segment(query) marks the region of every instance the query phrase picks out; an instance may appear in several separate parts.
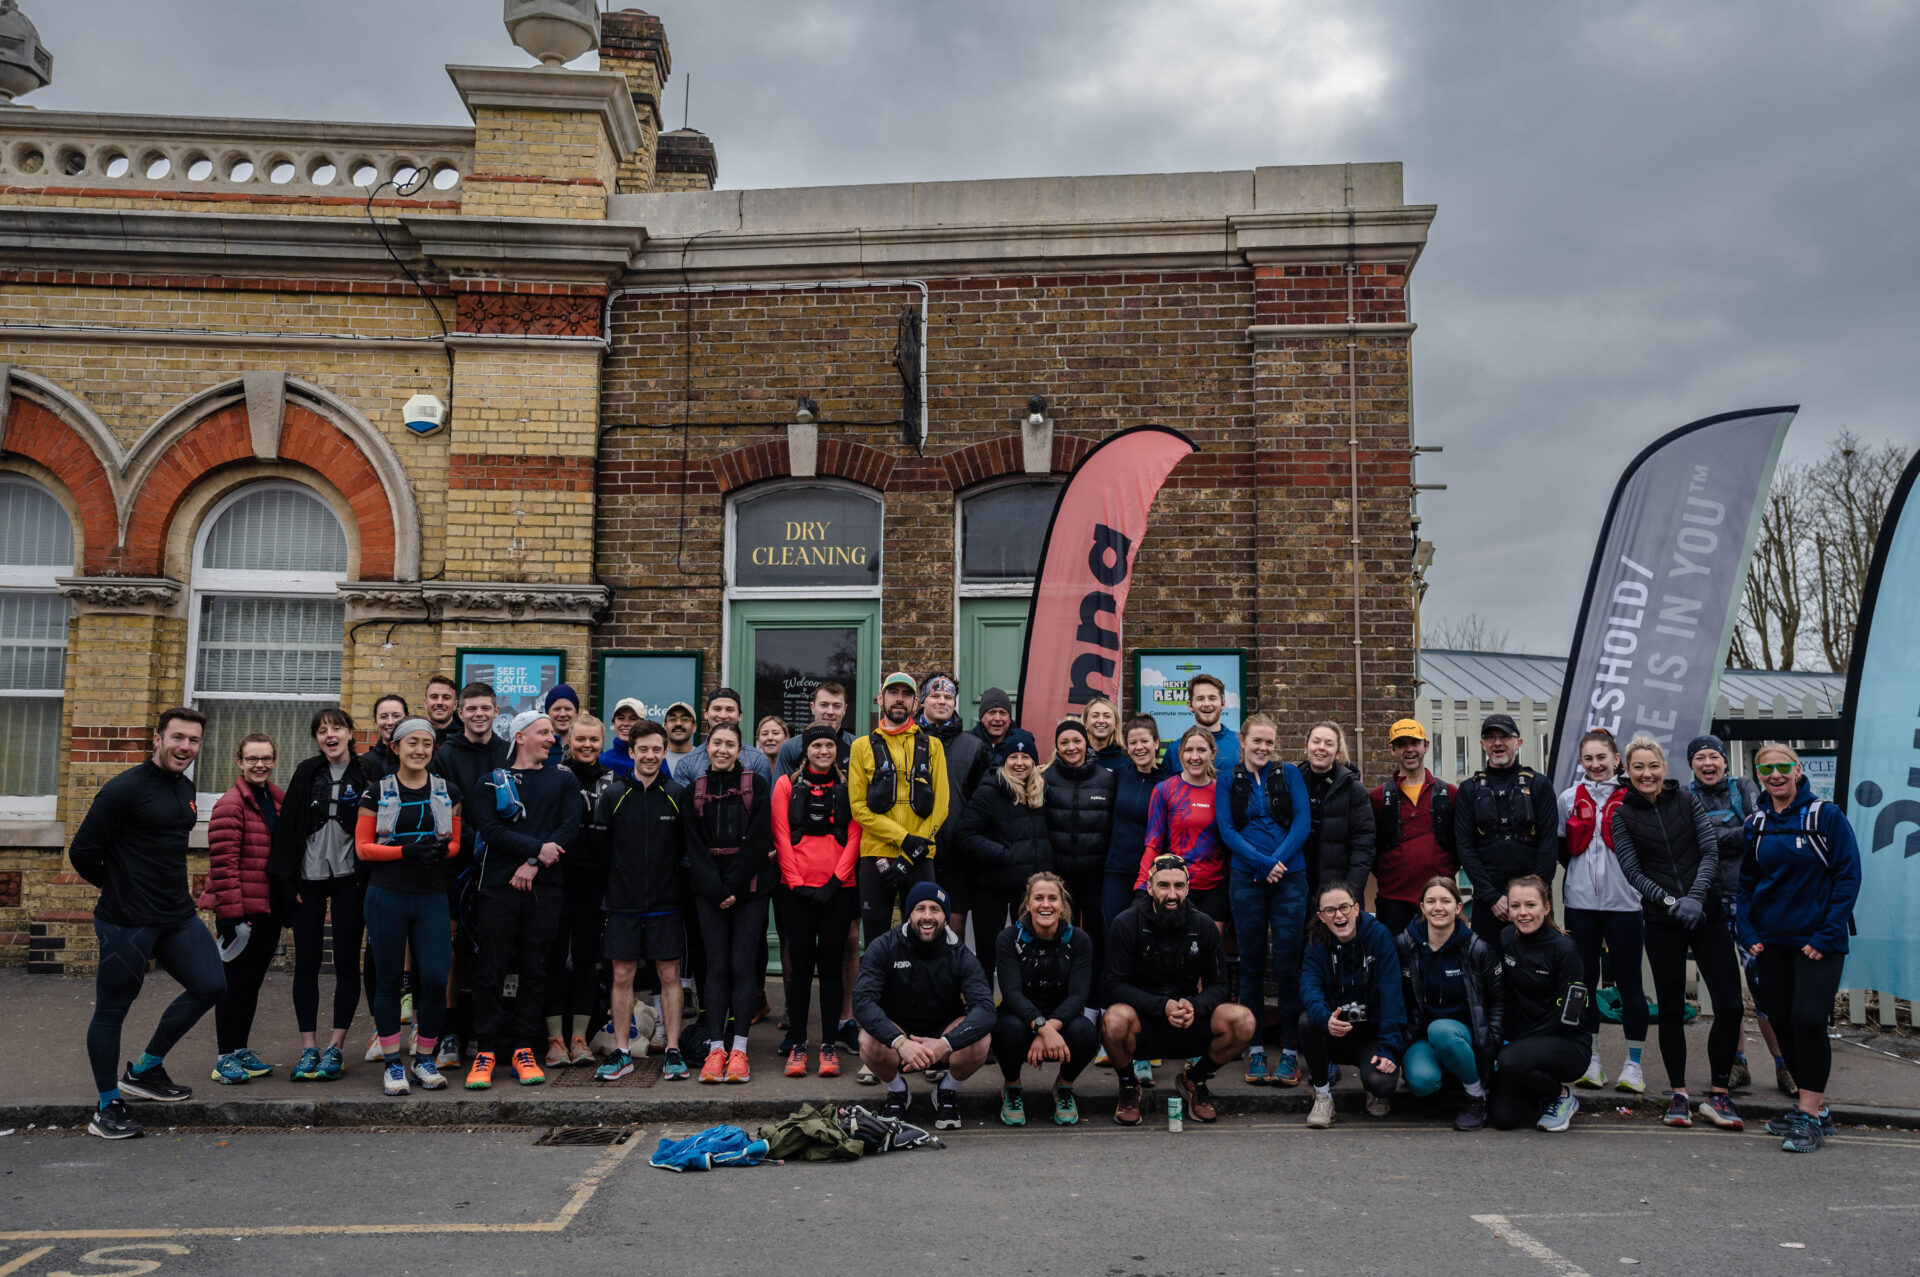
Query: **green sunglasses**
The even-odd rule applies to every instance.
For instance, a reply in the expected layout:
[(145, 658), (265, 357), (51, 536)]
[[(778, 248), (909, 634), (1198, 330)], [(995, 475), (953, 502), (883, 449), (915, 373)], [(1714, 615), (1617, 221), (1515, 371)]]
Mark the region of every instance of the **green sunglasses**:
[(1781, 763), (1757, 764), (1755, 769), (1758, 775), (1763, 777), (1771, 775), (1789, 775), (1797, 764), (1789, 762)]

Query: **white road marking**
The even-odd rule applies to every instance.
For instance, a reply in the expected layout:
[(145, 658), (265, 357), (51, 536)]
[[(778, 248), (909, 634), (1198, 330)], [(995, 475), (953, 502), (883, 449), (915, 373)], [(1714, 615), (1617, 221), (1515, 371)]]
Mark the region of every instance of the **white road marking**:
[(1828, 1210), (1839, 1212), (1889, 1211), (1907, 1211), (1920, 1210), (1920, 1203), (1857, 1205), (1829, 1206)]
[(1587, 1272), (1532, 1236), (1512, 1226), (1507, 1215), (1483, 1214), (1470, 1217), (1476, 1222), (1488, 1227), (1496, 1237), (1506, 1241), (1509, 1245), (1537, 1260), (1550, 1271), (1562, 1277), (1592, 1277)]

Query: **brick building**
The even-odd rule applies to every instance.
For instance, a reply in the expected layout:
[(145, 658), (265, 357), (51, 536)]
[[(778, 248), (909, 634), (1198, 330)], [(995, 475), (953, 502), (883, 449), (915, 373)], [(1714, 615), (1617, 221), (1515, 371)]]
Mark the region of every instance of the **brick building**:
[[(1414, 681), (1408, 280), (1434, 209), (1404, 203), (1398, 164), (1359, 164), (1205, 173), (722, 192), (709, 140), (659, 126), (671, 51), (659, 20), (630, 9), (603, 17), (601, 69), (448, 67), (471, 128), (102, 115), (0, 107), (0, 640), (10, 651), (0, 717), (0, 960), (57, 971), (91, 956), (90, 889), (63, 870), (62, 847), (101, 782), (142, 757), (157, 710), (185, 700), (212, 717), (200, 782), (209, 799), (231, 782), (231, 746), (245, 730), (273, 730), (289, 770), (313, 707), (338, 701), (359, 717), (389, 688), (414, 698), (464, 650), (556, 650), (593, 711), (662, 653), (697, 652), (703, 688), (729, 680), (763, 713), (835, 675), (869, 700), (885, 667), (957, 667), (966, 699), (1016, 677), (1030, 575), (1054, 486), (1101, 437), (1146, 421), (1182, 428), (1202, 449), (1173, 472), (1139, 557), (1125, 634), (1128, 648), (1242, 648), (1245, 702), (1277, 713), (1288, 736), (1327, 716), (1372, 732), (1410, 707)], [(416, 434), (402, 406), (421, 393), (450, 405), (445, 428)]]

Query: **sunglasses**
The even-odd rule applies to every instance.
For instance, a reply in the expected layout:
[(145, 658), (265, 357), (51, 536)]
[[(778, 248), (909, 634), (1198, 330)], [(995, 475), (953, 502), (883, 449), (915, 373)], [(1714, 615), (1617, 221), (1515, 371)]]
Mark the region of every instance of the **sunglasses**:
[(1789, 775), (1797, 764), (1789, 762), (1782, 763), (1757, 764), (1755, 769), (1758, 775), (1763, 777), (1773, 775)]

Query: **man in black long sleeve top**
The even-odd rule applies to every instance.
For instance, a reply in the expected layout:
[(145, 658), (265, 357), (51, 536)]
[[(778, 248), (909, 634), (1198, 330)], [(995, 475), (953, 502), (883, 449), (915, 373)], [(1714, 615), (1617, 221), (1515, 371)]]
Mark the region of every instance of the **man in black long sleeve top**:
[[(87, 1034), (87, 1048), (99, 1101), (88, 1132), (111, 1140), (140, 1136), (144, 1127), (130, 1116), (122, 1097), (173, 1102), (188, 1100), (192, 1089), (171, 1083), (161, 1058), (223, 995), (226, 980), (215, 940), (197, 917), (187, 878), (188, 839), (197, 821), (195, 786), (185, 774), (199, 753), (205, 719), (195, 710), (178, 708), (164, 712), (153, 735), (153, 756), (102, 786), (68, 849), (74, 870), (102, 891), (93, 913), (99, 947), (95, 1009)], [(156, 960), (184, 989), (165, 1011), (145, 1051), (115, 1083), (122, 1025), (143, 984), (149, 960)]]
[(956, 1087), (985, 1063), (996, 1015), (991, 986), (978, 959), (948, 927), (949, 901), (945, 891), (930, 881), (913, 885), (906, 898), (907, 921), (879, 936), (866, 949), (852, 996), (862, 1062), (889, 1088), (883, 1113), (904, 1117), (911, 1103), (903, 1074), (944, 1065), (948, 1071), (935, 1092), (936, 1129), (960, 1126)]
[[(509, 1055), (522, 1086), (545, 1081), (532, 1048), (547, 1037), (543, 1016), (545, 966), (563, 908), (563, 856), (580, 832), (585, 810), (578, 781), (567, 768), (545, 766), (556, 734), (544, 711), (528, 710), (516, 716), (512, 723), (513, 756), (509, 768), (487, 774), (462, 810), (476, 824), (479, 952), (474, 988), (476, 1027), (482, 1044), (466, 1080), (468, 1090), (489, 1087), (497, 1056)], [(508, 972), (519, 974), (512, 1011), (505, 1006), (502, 985)]]
[(1453, 803), (1457, 857), (1475, 890), (1470, 927), (1498, 953), (1507, 919), (1505, 891), (1512, 879), (1535, 874), (1551, 885), (1558, 855), (1558, 800), (1547, 779), (1519, 761), (1523, 740), (1513, 719), (1507, 714), (1492, 714), (1483, 721), (1480, 744), (1489, 766), (1460, 784)]
[(1190, 906), (1188, 868), (1180, 856), (1158, 856), (1150, 867), (1147, 896), (1114, 919), (1108, 933), (1102, 1035), (1120, 1087), (1115, 1122), (1127, 1126), (1140, 1123), (1140, 1085), (1131, 1067), (1135, 1058), (1195, 1058), (1176, 1083), (1192, 1117), (1203, 1122), (1216, 1121), (1217, 1111), (1207, 1083), (1220, 1065), (1235, 1058), (1251, 1039), (1257, 1025), (1249, 1008), (1228, 1001), (1223, 952), (1219, 931), (1213, 920)]

